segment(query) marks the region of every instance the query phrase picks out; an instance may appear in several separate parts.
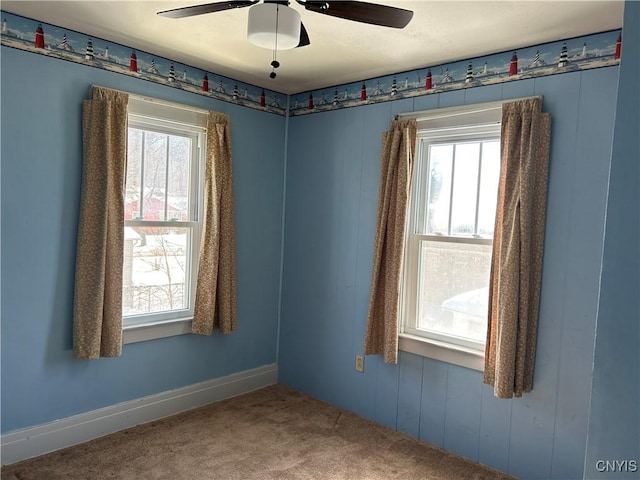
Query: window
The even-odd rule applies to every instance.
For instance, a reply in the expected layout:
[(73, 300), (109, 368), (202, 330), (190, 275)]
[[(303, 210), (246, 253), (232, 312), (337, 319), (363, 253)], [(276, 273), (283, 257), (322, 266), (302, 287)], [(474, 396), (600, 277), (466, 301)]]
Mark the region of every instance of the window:
[[(400, 348), (449, 361), (480, 369), (487, 329), (488, 289), (492, 250), (492, 243), (500, 168), (500, 106), (486, 105), (433, 111), (428, 118), (419, 119), (418, 141), (412, 185), (412, 196), (408, 220), (405, 254)], [(471, 355), (471, 364), (450, 359), (451, 355), (442, 350), (454, 350), (457, 356), (467, 353)], [(426, 354), (424, 345), (419, 346), (419, 352), (414, 351), (416, 339), (429, 344)], [(406, 348), (410, 339), (414, 340), (414, 348)], [(439, 354), (431, 355), (434, 348), (440, 350)]]
[(176, 107), (130, 98), (128, 118), (128, 142), (125, 199), (123, 286), (123, 323), (125, 330), (180, 321), (190, 321), (193, 316), (202, 221), (203, 197), (203, 164), (205, 139), (206, 115)]

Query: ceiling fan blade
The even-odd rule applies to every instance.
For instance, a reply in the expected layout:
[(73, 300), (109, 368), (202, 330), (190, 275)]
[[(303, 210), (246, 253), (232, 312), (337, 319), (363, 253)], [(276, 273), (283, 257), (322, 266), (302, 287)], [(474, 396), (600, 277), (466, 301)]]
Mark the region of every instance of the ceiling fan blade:
[(354, 21), (370, 24), (395, 28), (404, 28), (414, 16), (412, 11), (390, 6), (358, 1), (337, 1), (295, 0), (308, 10), (323, 14)]
[(303, 23), (301, 23), (300, 39), (299, 44), (295, 47), (297, 48), (306, 46), (310, 44), (310, 40), (306, 28), (305, 28)]
[(238, 8), (248, 7), (259, 2), (259, 0), (229, 0), (231, 1), (218, 2), (184, 7), (157, 12), (158, 15), (170, 18), (181, 18), (199, 15), (203, 14), (212, 13)]

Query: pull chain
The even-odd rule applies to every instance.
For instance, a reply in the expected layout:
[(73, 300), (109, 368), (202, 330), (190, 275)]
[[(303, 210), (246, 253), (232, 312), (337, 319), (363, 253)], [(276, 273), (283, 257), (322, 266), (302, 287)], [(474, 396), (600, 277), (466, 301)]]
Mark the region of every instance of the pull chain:
[(271, 79), (275, 79), (277, 75), (276, 76), (275, 70), (281, 65), (277, 60), (276, 55), (277, 57), (278, 34), (279, 9), (279, 5), (276, 5), (276, 14), (275, 37), (275, 44), (273, 54), (273, 59), (271, 63), (272, 71), (269, 75)]

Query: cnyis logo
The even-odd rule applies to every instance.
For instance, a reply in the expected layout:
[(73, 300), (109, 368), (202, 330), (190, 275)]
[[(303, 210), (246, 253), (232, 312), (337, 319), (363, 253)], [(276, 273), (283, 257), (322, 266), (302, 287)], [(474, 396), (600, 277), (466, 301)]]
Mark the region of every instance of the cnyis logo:
[(638, 472), (638, 462), (635, 460), (598, 460), (595, 465), (596, 469), (600, 472)]

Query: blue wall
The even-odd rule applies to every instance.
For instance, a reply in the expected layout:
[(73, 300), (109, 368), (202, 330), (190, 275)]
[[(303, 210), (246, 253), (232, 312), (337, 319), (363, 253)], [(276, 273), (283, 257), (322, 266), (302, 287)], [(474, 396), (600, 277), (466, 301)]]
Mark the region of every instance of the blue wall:
[[(292, 118), (289, 127), (283, 285), (280, 348), (280, 381), (408, 434), (525, 479), (577, 479), (583, 476), (601, 256), (619, 68), (605, 68), (502, 84)], [(482, 384), (481, 373), (402, 352), (398, 366), (385, 365), (377, 356), (366, 357), (364, 374), (354, 370), (354, 355), (362, 351), (370, 283), (379, 171), (380, 136), (396, 113), (521, 97), (543, 94), (545, 111), (552, 113), (552, 143), (542, 291), (534, 391), (515, 401), (495, 399), (490, 388)]]
[[(281, 253), (285, 118), (225, 103), (119, 74), (1, 47), (2, 159), (1, 209), (2, 219), (2, 308), (2, 432), (35, 425), (139, 397), (275, 362)], [(72, 302), (81, 169), (81, 104), (88, 97), (91, 83), (228, 113), (231, 117), (235, 188), (238, 262), (238, 331), (226, 336), (217, 333), (210, 337), (187, 335), (126, 345), (120, 358), (80, 361), (72, 357)], [(252, 141), (245, 140), (250, 133)]]
[[(625, 2), (623, 55), (620, 69), (619, 90), (611, 166), (599, 308), (597, 322), (590, 421), (585, 469), (587, 478), (640, 478), (640, 304), (638, 298), (640, 290), (640, 194), (640, 97), (638, 80), (640, 76), (640, 2)], [(606, 470), (601, 462), (635, 460), (635, 468), (620, 466), (616, 470)]]

